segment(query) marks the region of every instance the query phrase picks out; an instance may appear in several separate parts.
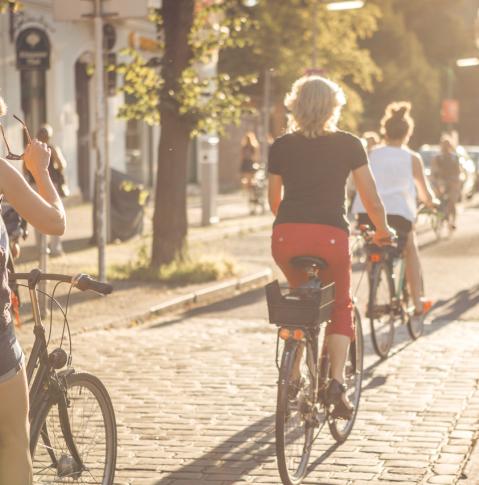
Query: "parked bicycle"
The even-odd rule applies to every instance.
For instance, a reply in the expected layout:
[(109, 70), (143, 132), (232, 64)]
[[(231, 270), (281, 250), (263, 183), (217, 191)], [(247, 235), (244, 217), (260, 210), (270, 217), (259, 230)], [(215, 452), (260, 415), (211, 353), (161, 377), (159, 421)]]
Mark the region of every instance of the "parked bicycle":
[[(366, 315), (370, 322), (373, 347), (377, 354), (383, 359), (387, 357), (393, 345), (395, 330), (395, 325), (397, 321), (407, 325), (408, 331), (412, 339), (417, 339), (422, 335), (424, 327), (424, 319), (411, 319), (414, 310), (414, 306), (411, 301), (405, 277), (406, 265), (404, 252), (405, 240), (400, 236), (394, 245), (380, 247), (370, 244), (366, 246), (369, 283), (369, 297)], [(363, 226), (361, 230), (368, 230)]]
[[(360, 398), (363, 367), (363, 341), (360, 315), (356, 308), (354, 309), (355, 331), (355, 340), (351, 343), (345, 370), (347, 394), (349, 400), (354, 406), (354, 411), (349, 420), (338, 419), (334, 414), (334, 407), (326, 403), (326, 392), (330, 378), (329, 372), (330, 364), (324, 340), (324, 330), (329, 321), (334, 300), (334, 283), (323, 285), (320, 278), (321, 270), (327, 267), (327, 263), (319, 257), (294, 257), (291, 264), (308, 271), (310, 281), (301, 288), (288, 290), (283, 294), (277, 281), (266, 286), (266, 291), (270, 322), (278, 326), (276, 354), (276, 363), (279, 373), (276, 414), (276, 452), (279, 472), (284, 485), (296, 485), (301, 483), (306, 474), (312, 447), (326, 423), (332, 435), (338, 443), (345, 441), (352, 430), (356, 417)], [(284, 342), (281, 360), (279, 363), (280, 341)]]
[(57, 282), (50, 297), (51, 304), (56, 303), (62, 309), (55, 298), (55, 291), (60, 283), (68, 283), (82, 291), (91, 290), (103, 295), (111, 293), (112, 289), (111, 285), (93, 280), (89, 276), (81, 274), (73, 278), (66, 275), (46, 274), (37, 269), (27, 273), (9, 274), (11, 282), (27, 281), (27, 285), (20, 285), (28, 288), (33, 311), (35, 340), (26, 368), (29, 385), (30, 415), (31, 432), (30, 437), (30, 444), (33, 461), (33, 482), (44, 485), (50, 483), (93, 483), (105, 485), (112, 485), (114, 480), (117, 451), (117, 434), (114, 410), (106, 388), (98, 378), (85, 372), (77, 372), (72, 366), (72, 342), (67, 318), (68, 302), (64, 314), (64, 325), (60, 345), (49, 353), (48, 348), (49, 340), (46, 335), (40, 312), (37, 284), (42, 280)]

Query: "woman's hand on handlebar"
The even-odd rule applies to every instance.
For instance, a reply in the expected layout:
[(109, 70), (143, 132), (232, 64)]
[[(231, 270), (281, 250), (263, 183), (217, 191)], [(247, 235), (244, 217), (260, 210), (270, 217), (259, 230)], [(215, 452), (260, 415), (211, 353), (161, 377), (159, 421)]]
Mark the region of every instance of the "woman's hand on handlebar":
[(372, 241), (375, 244), (379, 246), (391, 245), (397, 238), (397, 235), (395, 230), (388, 226), (387, 225), (384, 229), (375, 231)]

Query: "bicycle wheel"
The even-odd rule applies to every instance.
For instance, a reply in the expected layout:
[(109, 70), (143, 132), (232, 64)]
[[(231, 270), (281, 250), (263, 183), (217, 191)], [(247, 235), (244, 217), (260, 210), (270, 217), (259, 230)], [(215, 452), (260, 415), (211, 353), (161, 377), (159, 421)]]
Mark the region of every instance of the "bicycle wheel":
[(312, 446), (314, 428), (308, 418), (312, 411), (310, 404), (314, 388), (314, 380), (307, 365), (308, 351), (306, 345), (302, 342), (287, 341), (283, 354), (278, 386), (276, 417), (276, 450), (279, 473), (284, 485), (295, 485), (300, 484), (306, 473)]
[[(62, 405), (47, 399), (32, 422), (32, 436), (33, 484), (65, 483), (113, 485), (117, 450), (117, 437), (115, 415), (109, 395), (99, 379), (87, 373), (79, 373), (67, 376), (67, 419), (62, 412)], [(78, 464), (74, 456), (77, 451), (82, 463)]]
[(361, 320), (359, 312), (355, 306), (354, 310), (355, 340), (351, 343), (345, 369), (345, 385), (347, 389), (347, 396), (349, 400), (354, 406), (354, 411), (352, 417), (348, 420), (335, 419), (330, 416), (328, 418), (328, 424), (332, 435), (336, 441), (340, 443), (344, 442), (352, 431), (358, 411), (361, 393), (363, 370), (363, 360), (364, 356), (363, 347), (363, 337)]
[(394, 284), (390, 276), (388, 264), (375, 264), (372, 270), (372, 274), (370, 280), (370, 289), (368, 307), (368, 317), (370, 321), (371, 333), (372, 341), (375, 352), (382, 358), (386, 358), (393, 344), (394, 338), (394, 311), (393, 307), (394, 289)]

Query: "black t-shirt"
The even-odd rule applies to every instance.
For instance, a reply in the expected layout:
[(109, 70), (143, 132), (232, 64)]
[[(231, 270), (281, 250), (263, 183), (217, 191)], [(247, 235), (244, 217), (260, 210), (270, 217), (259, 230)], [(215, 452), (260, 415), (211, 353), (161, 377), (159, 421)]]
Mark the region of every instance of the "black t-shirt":
[(287, 134), (275, 140), (269, 151), (268, 172), (281, 176), (284, 184), (284, 195), (274, 224), (289, 223), (314, 223), (334, 226), (349, 231), (349, 225), (346, 215), (346, 182), (350, 172), (368, 163), (368, 158), (360, 139), (342, 130), (312, 138), (308, 138), (299, 133)]

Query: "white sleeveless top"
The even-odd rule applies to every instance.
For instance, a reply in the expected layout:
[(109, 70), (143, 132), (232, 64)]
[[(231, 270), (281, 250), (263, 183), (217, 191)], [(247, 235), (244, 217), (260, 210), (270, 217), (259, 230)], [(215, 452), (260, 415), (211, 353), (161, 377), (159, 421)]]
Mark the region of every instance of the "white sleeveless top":
[[(375, 179), (378, 192), (384, 204), (387, 214), (392, 215), (399, 215), (414, 223), (416, 218), (417, 205), (416, 200), (416, 190), (413, 173), (413, 152), (407, 148), (403, 147), (382, 146), (372, 150), (369, 154), (371, 169)], [(354, 201), (352, 211), (354, 214), (361, 213), (366, 213), (364, 206), (358, 194), (357, 194)]]

